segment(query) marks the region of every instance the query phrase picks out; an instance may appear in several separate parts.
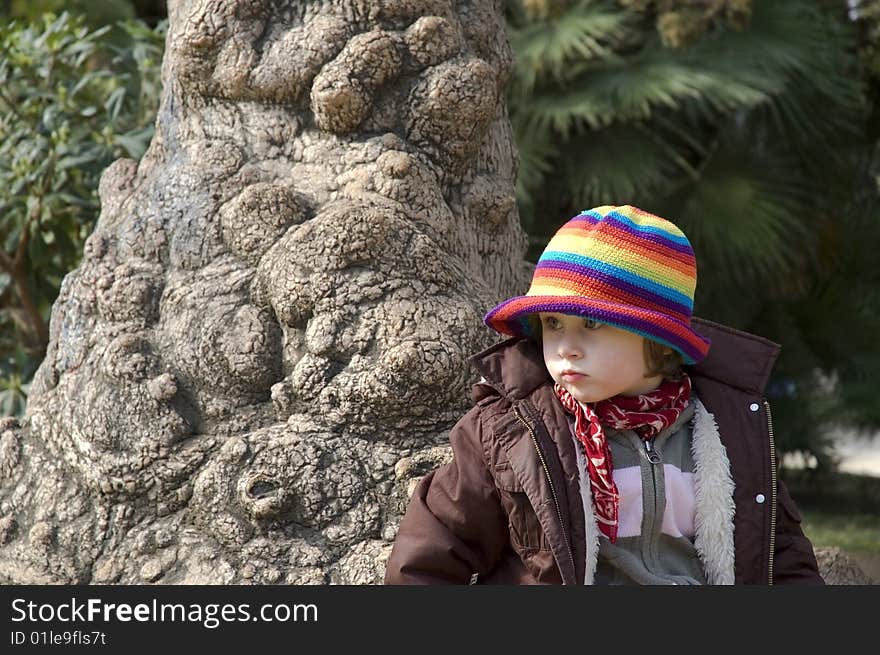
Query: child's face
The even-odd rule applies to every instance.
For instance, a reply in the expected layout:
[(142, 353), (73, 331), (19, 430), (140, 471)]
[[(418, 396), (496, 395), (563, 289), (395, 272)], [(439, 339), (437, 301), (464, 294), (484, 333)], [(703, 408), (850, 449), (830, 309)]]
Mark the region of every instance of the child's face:
[[(567, 390), (574, 398), (582, 403), (593, 403), (618, 395), (635, 396), (656, 389), (662, 381), (662, 376), (645, 377), (644, 338), (632, 332), (596, 322), (592, 319), (566, 314), (540, 312), (542, 329), (543, 351), (545, 363), (553, 379)], [(567, 376), (563, 374), (570, 369), (582, 375)]]

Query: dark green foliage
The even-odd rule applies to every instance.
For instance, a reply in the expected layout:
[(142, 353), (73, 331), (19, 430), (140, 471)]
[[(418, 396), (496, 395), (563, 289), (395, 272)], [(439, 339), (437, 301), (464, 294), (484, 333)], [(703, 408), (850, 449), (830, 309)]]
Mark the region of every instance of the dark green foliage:
[(99, 211), (97, 190), (100, 173), (118, 157), (140, 158), (148, 145), (159, 97), (159, 73), (164, 34), (132, 21), (118, 25), (127, 37), (128, 47), (119, 48), (104, 40), (109, 28), (90, 30), (83, 19), (66, 13), (56, 16), (48, 14), (35, 23), (7, 23), (0, 26), (0, 379), (0, 409), (4, 414), (21, 412), (26, 386), (47, 345), (47, 318), (63, 277), (78, 264), (84, 240), (91, 231)]
[(801, 505), (828, 512), (869, 514), (874, 516), (876, 529), (880, 529), (880, 524), (875, 520), (880, 514), (880, 477), (837, 472), (797, 469), (799, 470), (783, 470), (782, 475), (783, 481), (791, 495)]
[[(62, 11), (82, 15), (89, 26), (95, 28), (107, 25), (114, 25), (118, 22), (138, 17), (151, 27), (155, 27), (167, 17), (167, 0), (0, 0), (0, 21), (4, 17), (30, 22), (36, 21), (45, 13), (58, 13)], [(117, 34), (123, 34), (123, 30), (117, 30)]]
[[(536, 259), (547, 239), (563, 222), (583, 209), (603, 204), (634, 204), (675, 221), (689, 235), (697, 254), (699, 274), (695, 314), (768, 337), (784, 345), (768, 389), (780, 451), (808, 451), (826, 468), (832, 464), (827, 435), (833, 423), (880, 428), (880, 406), (870, 388), (880, 374), (878, 271), (872, 260), (880, 244), (880, 217), (873, 149), (877, 136), (869, 131), (872, 103), (866, 72), (859, 58), (859, 31), (848, 17), (846, 2), (715, 2), (689, 26), (682, 23), (687, 13), (677, 12), (675, 25), (667, 19), (680, 3), (595, 0), (556, 3), (554, 15), (544, 18), (511, 2), (510, 26), (518, 61), (509, 104), (521, 155), (518, 190), (524, 225), (533, 237), (530, 255)], [(688, 38), (669, 37), (672, 27)]]
[(14, 19), (29, 23), (36, 23), (40, 21), (42, 16), (47, 13), (53, 13), (58, 14), (65, 11), (72, 14), (81, 15), (90, 27), (99, 27), (135, 17), (132, 2), (125, 0), (101, 0), (97, 2), (93, 0), (8, 0), (6, 9), (3, 13)]

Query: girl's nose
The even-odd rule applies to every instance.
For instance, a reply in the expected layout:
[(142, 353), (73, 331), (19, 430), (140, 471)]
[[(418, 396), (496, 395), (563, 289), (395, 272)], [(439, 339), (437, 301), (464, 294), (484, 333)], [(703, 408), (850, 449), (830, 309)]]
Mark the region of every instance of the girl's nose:
[(560, 342), (558, 352), (560, 357), (564, 359), (579, 359), (583, 357), (583, 347), (570, 339), (564, 339)]

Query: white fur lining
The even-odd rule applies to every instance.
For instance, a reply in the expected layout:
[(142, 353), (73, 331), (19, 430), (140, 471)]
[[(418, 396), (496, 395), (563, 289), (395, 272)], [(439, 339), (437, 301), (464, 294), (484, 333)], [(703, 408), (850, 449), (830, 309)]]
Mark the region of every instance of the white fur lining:
[(700, 401), (696, 398), (692, 444), (691, 448), (694, 460), (694, 486), (696, 505), (695, 528), (695, 548), (703, 563), (708, 583), (714, 585), (734, 585), (734, 523), (735, 505), (733, 497), (734, 485), (726, 450), (721, 442), (717, 426), (713, 416)]
[[(713, 416), (699, 400), (695, 399), (695, 407), (691, 450), (694, 461), (695, 527), (695, 548), (703, 564), (708, 583), (712, 585), (734, 585), (734, 543), (733, 539), (735, 506), (733, 497), (734, 485), (726, 450), (721, 442), (718, 429)], [(579, 472), (579, 483), (586, 525), (586, 561), (584, 585), (593, 585), (598, 558), (600, 532), (595, 517), (585, 458), (581, 448), (575, 448)]]

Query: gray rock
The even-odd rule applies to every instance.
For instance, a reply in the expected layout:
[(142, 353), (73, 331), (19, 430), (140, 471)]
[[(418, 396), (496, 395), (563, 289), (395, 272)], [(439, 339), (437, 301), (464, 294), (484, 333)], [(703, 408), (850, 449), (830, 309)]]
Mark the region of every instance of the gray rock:
[(815, 552), (820, 574), (828, 585), (870, 585), (878, 583), (867, 575), (853, 558), (840, 548), (835, 547), (816, 548)]

